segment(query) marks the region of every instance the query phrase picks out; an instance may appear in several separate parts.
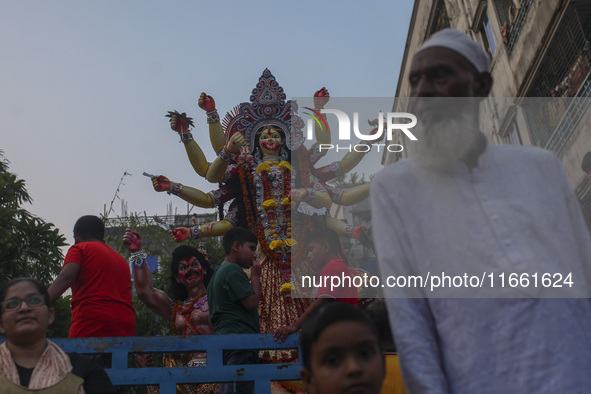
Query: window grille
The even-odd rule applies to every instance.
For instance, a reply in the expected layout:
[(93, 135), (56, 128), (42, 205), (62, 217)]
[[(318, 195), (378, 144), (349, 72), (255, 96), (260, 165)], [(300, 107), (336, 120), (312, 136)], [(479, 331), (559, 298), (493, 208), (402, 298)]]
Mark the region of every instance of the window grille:
[(566, 100), (567, 97), (591, 97), (591, 80), (589, 76), (591, 61), (590, 45), (591, 33), (591, 4), (586, 6), (578, 7), (571, 3), (566, 10), (542, 60), (529, 89), (525, 95), (527, 97), (543, 97), (548, 99), (524, 100), (524, 109), (531, 133), (532, 141), (535, 145), (546, 147), (558, 153), (576, 126), (581, 116), (585, 113), (587, 100)]
[(500, 25), (503, 41), (507, 47), (508, 52), (510, 55), (514, 48), (532, 3), (532, 0), (493, 0)]
[(512, 0), (493, 0), (493, 4), (494, 4), (497, 16), (501, 27), (507, 24), (511, 24), (512, 20), (511, 15), (515, 16), (517, 7), (516, 1)]
[(559, 154), (576, 128), (579, 122), (583, 117), (591, 105), (591, 100), (588, 98), (591, 97), (591, 79), (589, 76), (574, 100), (571, 100), (569, 105), (559, 125), (554, 130), (548, 142), (546, 143), (545, 148), (550, 150), (557, 154)]
[(429, 36), (434, 33), (445, 28), (450, 27), (450, 21), (447, 10), (444, 0), (438, 0), (435, 6), (435, 11), (433, 21), (430, 29), (429, 30)]

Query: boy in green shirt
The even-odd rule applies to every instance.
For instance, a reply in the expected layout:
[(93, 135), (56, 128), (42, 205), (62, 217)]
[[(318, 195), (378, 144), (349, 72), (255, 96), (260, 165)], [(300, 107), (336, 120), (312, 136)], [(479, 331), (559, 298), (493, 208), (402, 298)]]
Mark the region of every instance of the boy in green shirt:
[[(224, 261), (214, 274), (208, 286), (208, 299), (211, 320), (213, 324), (215, 334), (258, 334), (260, 330), (260, 324), (257, 310), (261, 293), (260, 277), (261, 273), (261, 267), (254, 257), (258, 241), (255, 234), (250, 230), (238, 227), (234, 227), (224, 235), (222, 242), (225, 253)], [(249, 364), (258, 364), (258, 351), (224, 351), (224, 365)], [(220, 393), (252, 393), (254, 388), (254, 382), (220, 383)], [(250, 281), (243, 269), (251, 267), (251, 277)]]

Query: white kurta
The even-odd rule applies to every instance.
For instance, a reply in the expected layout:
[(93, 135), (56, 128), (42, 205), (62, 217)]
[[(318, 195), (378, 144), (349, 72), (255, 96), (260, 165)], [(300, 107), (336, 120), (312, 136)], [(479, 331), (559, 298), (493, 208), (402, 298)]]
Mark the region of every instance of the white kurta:
[[(552, 153), (533, 147), (489, 146), (479, 158), (479, 165), (470, 172), (464, 164), (443, 170), (408, 159), (387, 167), (374, 178), (371, 191), (374, 240), (383, 281), (389, 275), (461, 275), (465, 273), (487, 279), (480, 288), (416, 289), (384, 288), (405, 382), (411, 393), (443, 392), (462, 393), (578, 393), (591, 391), (591, 303), (588, 298), (552, 299), (536, 297), (588, 297), (591, 280), (591, 241), (582, 218), (578, 202), (568, 184), (561, 163)], [(509, 273), (538, 274), (538, 286), (509, 288), (508, 281)], [(542, 273), (558, 273), (565, 277), (571, 272), (572, 286), (545, 288), (541, 283)], [(504, 273), (506, 287), (501, 289), (499, 275)], [(492, 289), (488, 274), (494, 281)]]

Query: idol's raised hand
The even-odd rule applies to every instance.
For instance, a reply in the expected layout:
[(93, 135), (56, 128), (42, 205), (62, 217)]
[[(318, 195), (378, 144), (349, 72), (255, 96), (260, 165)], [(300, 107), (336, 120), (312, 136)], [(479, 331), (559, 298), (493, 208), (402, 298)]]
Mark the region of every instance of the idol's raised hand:
[(328, 91), (325, 87), (324, 87), (314, 93), (314, 108), (317, 109), (322, 109), (328, 102), (330, 98), (330, 95)]
[(154, 190), (158, 192), (170, 191), (172, 187), (173, 183), (173, 182), (168, 179), (167, 177), (160, 175), (161, 176), (157, 176), (151, 177), (152, 182)]
[(208, 112), (212, 111), (216, 109), (215, 101), (212, 96), (207, 95), (206, 93), (202, 92), (199, 98), (198, 102), (198, 106), (205, 111)]
[(126, 249), (133, 253), (142, 250), (142, 241), (141, 236), (139, 232), (133, 231), (129, 228), (127, 228), (122, 240), (124, 245)]
[(188, 132), (190, 127), (194, 127), (193, 118), (187, 117), (186, 113), (180, 113), (177, 111), (168, 111), (166, 117), (170, 118), (170, 125), (172, 130), (180, 134), (184, 134)]
[(190, 236), (190, 229), (185, 227), (180, 227), (175, 229), (170, 232), (172, 239), (176, 242), (181, 242), (187, 240)]
[(245, 140), (244, 136), (240, 133), (234, 133), (228, 142), (226, 146), (226, 149), (230, 152), (235, 153), (239, 152), (241, 146), (244, 144)]

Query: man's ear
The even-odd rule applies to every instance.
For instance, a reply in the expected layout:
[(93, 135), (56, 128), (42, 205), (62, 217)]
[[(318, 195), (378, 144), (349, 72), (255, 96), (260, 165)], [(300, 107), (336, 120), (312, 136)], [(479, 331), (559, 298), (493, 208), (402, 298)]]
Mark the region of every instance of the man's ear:
[(303, 367), (300, 371), (302, 379), (304, 383), (306, 390), (307, 394), (317, 394), (317, 389), (313, 378), (311, 373), (307, 369)]
[(476, 82), (475, 87), (475, 97), (487, 97), (490, 93), (493, 81), (490, 73), (486, 71), (481, 73), (476, 76), (475, 81)]

